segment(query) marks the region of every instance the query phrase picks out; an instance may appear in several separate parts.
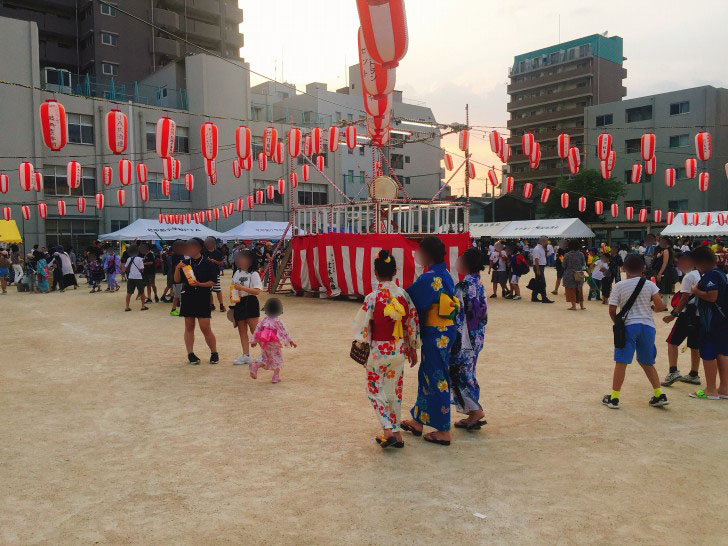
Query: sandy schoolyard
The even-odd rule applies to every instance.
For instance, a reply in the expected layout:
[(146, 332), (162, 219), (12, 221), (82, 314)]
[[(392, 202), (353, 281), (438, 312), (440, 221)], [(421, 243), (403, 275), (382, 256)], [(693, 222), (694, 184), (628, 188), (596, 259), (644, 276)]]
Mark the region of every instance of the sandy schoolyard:
[[(211, 367), (201, 335), (195, 347), (204, 364), (187, 366), (180, 318), (169, 317), (167, 304), (152, 304), (149, 312), (123, 313), (124, 284), (120, 293), (89, 295), (87, 289), (47, 295), (8, 294), (0, 299), (0, 544), (442, 544), (553, 543), (724, 544), (728, 541), (728, 403), (689, 400), (690, 386), (681, 382), (666, 390), (672, 404), (661, 410), (646, 405), (652, 390), (636, 364), (628, 372), (619, 411), (609, 411), (599, 401), (611, 389), (611, 330), (605, 306), (591, 302), (585, 312), (567, 312), (562, 294), (553, 306), (520, 301), (490, 300), (490, 319), (478, 374), (489, 424), (479, 432), (454, 431), (454, 444), (446, 449), (406, 435), (405, 449), (382, 451), (373, 441), (379, 426), (366, 396), (363, 370), (349, 359), (350, 325), (357, 303), (285, 297), (283, 318), (300, 348), (287, 351), (282, 384), (271, 385), (269, 371), (251, 381), (246, 368), (230, 365), (240, 352), (237, 334), (221, 312), (213, 320), (222, 363)], [(406, 371), (404, 407), (410, 408), (416, 392), (416, 372)], [(665, 345), (658, 344), (660, 377), (667, 372)], [(657, 337), (664, 340), (669, 328), (660, 322)], [(689, 369), (685, 353), (681, 371)]]

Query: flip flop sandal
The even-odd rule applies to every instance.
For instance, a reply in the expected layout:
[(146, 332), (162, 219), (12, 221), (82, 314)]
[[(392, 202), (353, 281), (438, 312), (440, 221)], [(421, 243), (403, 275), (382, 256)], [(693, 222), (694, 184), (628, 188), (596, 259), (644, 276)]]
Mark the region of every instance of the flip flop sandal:
[(723, 394), (719, 395), (720, 400), (721, 399), (725, 399), (728, 400), (728, 395), (721, 395)]
[(132, 311), (132, 309), (130, 308), (128, 308), (123, 311), (128, 312)]
[[(397, 448), (403, 448), (404, 446), (404, 441), (400, 441), (392, 444), (392, 447)], [(376, 437), (375, 440), (378, 444), (382, 445), (382, 438), (380, 437)]]
[(719, 400), (722, 398), (719, 396), (707, 395), (704, 390), (700, 390), (689, 394), (690, 397), (693, 398), (704, 400)]
[(414, 436), (418, 437), (422, 435), (422, 431), (419, 431), (414, 428), (405, 422), (401, 423), (400, 428), (405, 431), (412, 433)]
[(443, 446), (450, 446), (451, 441), (435, 439), (431, 437), (426, 435), (427, 436), (423, 436), (423, 439), (428, 442), (431, 443)]

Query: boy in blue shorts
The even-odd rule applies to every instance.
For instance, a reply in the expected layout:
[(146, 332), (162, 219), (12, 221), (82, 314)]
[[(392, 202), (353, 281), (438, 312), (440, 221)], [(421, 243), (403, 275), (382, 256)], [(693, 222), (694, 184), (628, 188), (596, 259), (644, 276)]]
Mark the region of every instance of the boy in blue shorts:
[[(702, 275), (700, 281), (692, 288), (692, 292), (697, 298), (699, 330), (699, 349), (703, 364), (706, 383), (705, 389), (689, 394), (693, 398), (707, 400), (728, 399), (728, 281), (725, 274), (716, 267), (717, 259), (713, 250), (706, 246), (696, 248), (692, 253), (696, 268)], [(720, 387), (716, 383), (716, 375), (720, 376)]]
[(615, 347), (614, 356), (615, 364), (611, 394), (603, 396), (602, 403), (611, 409), (618, 409), (620, 393), (627, 367), (632, 361), (636, 353), (637, 359), (653, 388), (653, 395), (649, 402), (650, 406), (657, 407), (668, 405), (667, 397), (662, 391), (659, 378), (654, 366), (656, 357), (655, 337), (656, 333), (653, 311), (658, 312), (665, 310), (665, 306), (660, 297), (658, 287), (650, 281), (643, 278), (645, 266), (643, 258), (636, 254), (630, 254), (625, 258), (623, 267), (627, 278), (617, 283), (612, 289), (609, 300), (609, 313), (613, 322), (617, 321), (617, 309), (623, 309), (635, 293), (634, 303), (623, 318), (626, 332), (624, 348)]

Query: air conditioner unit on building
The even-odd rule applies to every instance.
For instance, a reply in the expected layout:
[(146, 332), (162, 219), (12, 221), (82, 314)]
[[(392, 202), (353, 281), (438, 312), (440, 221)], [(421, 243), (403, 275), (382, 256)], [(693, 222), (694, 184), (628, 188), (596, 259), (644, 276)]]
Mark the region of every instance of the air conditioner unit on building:
[(50, 67), (44, 67), (42, 74), (42, 84), (44, 89), (51, 91), (70, 94), (72, 91), (71, 78), (71, 74), (69, 70)]

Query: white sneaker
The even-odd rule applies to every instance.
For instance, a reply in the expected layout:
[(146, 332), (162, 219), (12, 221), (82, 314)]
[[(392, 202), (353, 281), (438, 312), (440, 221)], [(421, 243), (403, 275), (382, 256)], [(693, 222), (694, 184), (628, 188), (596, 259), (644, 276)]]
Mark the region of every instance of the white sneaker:
[(248, 365), (251, 361), (251, 357), (248, 355), (241, 354), (233, 363), (235, 365)]

